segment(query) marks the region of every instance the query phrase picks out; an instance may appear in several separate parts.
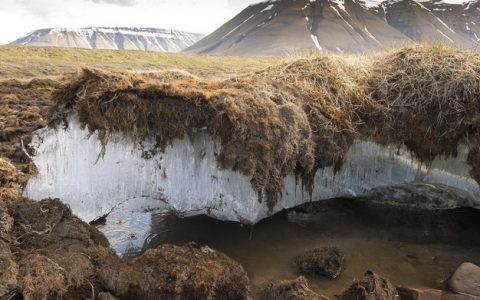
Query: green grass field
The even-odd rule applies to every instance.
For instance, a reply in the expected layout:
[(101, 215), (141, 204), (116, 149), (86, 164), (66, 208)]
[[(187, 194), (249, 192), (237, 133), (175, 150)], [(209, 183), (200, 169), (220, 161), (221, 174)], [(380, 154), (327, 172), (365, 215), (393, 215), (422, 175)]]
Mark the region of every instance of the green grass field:
[(195, 75), (208, 78), (230, 76), (257, 71), (280, 62), (280, 59), (211, 56), (149, 52), (133, 51), (96, 50), (66, 48), (19, 46), (0, 46), (0, 80), (14, 78), (27, 78), (51, 76), (57, 76), (67, 72), (71, 72), (83, 67), (92, 67), (110, 70), (120, 69), (125, 70), (151, 71), (169, 69), (179, 69), (187, 71)]

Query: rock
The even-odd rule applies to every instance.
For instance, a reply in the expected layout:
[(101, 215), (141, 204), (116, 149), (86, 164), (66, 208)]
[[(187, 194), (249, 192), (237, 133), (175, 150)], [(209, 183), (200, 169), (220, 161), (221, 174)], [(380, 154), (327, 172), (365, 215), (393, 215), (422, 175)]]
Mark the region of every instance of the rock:
[(276, 281), (268, 283), (263, 287), (259, 293), (258, 298), (260, 300), (270, 300), (274, 299), (279, 300), (328, 300), (329, 298), (320, 295), (316, 293), (309, 288), (307, 280), (302, 276), (301, 276), (294, 280), (286, 280)]
[(409, 183), (375, 188), (370, 191), (362, 198), (373, 203), (413, 209), (434, 210), (453, 209), (464, 206), (474, 206), (472, 197), (468, 192), (441, 184)]
[(456, 293), (468, 296), (475, 297), (480, 297), (480, 267), (475, 265), (471, 263), (463, 263), (455, 272), (450, 279), (448, 283), (449, 288)]
[(237, 300), (250, 299), (249, 279), (242, 266), (225, 255), (210, 248), (200, 247), (192, 243), (184, 246), (166, 245), (146, 251), (143, 255), (128, 262), (108, 256), (106, 260), (100, 259), (99, 264), (105, 266), (100, 268), (99, 275), (101, 283), (116, 296), (122, 299), (213, 299), (224, 300), (233, 299)]
[(380, 277), (371, 271), (367, 271), (364, 276), (363, 280), (357, 280), (346, 290), (338, 297), (338, 300), (393, 300), (398, 298), (397, 292), (394, 286), (387, 280)]
[(413, 288), (407, 287), (398, 286), (400, 287), (397, 287), (397, 291), (400, 296), (406, 299), (419, 300), (441, 300), (442, 298), (442, 292), (441, 290), (429, 289)]
[(295, 259), (295, 263), (302, 273), (319, 275), (326, 276), (333, 278), (338, 277), (341, 271), (344, 259), (344, 255), (342, 251), (335, 247), (323, 247), (319, 248), (305, 251), (302, 255), (297, 256)]

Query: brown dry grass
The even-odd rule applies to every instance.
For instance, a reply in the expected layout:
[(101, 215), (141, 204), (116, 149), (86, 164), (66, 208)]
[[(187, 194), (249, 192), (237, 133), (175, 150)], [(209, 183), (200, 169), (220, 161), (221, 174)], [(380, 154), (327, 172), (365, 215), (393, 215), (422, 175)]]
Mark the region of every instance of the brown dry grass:
[(28, 178), (23, 173), (19, 173), (14, 165), (13, 165), (6, 159), (0, 157), (0, 201), (12, 201), (17, 200), (21, 193), (21, 188)]
[[(21, 138), (36, 129), (46, 126), (46, 116), (51, 104), (51, 93), (58, 84), (56, 81), (48, 79), (34, 79), (28, 81), (10, 80), (0, 81), (0, 154), (10, 159), (13, 163), (19, 167), (23, 166), (28, 167), (30, 161), (23, 151), (21, 145)], [(29, 173), (28, 168), (25, 168), (24, 172)]]
[(172, 76), (168, 74), (144, 74), (105, 72), (87, 68), (71, 79), (54, 95), (55, 103), (50, 119), (54, 125), (75, 111), (83, 125), (91, 131), (99, 131), (102, 141), (107, 142), (110, 133), (123, 133), (137, 141), (147, 138), (156, 139), (158, 148), (162, 149), (172, 138), (182, 138), (190, 128), (206, 126), (211, 133), (221, 141), (223, 147), (218, 159), (219, 166), (236, 170), (252, 177), (252, 184), (262, 200), (272, 207), (280, 196), (284, 177), (289, 174), (301, 176), (306, 187), (311, 187), (316, 169), (331, 166), (337, 170), (341, 167), (344, 156), (354, 138), (371, 139), (387, 144), (405, 145), (427, 164), (437, 155), (455, 155), (458, 142), (463, 139), (474, 148), (479, 146), (472, 137), (478, 136), (480, 81), (480, 56), (469, 51), (436, 44), (417, 45), (417, 43), (364, 56), (344, 56), (322, 54), (315, 58), (301, 59), (249, 75), (221, 81), (206, 81), (187, 76)]

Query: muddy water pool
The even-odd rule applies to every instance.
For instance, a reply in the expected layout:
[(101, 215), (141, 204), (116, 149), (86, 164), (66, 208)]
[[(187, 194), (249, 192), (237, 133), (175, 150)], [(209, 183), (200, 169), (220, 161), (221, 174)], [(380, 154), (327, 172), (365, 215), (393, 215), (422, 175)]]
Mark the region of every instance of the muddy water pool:
[(352, 199), (335, 199), (280, 213), (253, 226), (247, 226), (232, 222), (222, 222), (202, 216), (187, 218), (181, 218), (167, 212), (152, 213), (150, 232), (142, 248), (137, 251), (130, 251), (126, 256), (131, 257), (140, 252), (164, 243), (183, 244), (191, 241), (214, 248), (225, 253), (243, 265), (249, 275), (254, 288), (271, 279), (294, 279), (300, 275), (293, 262), (294, 257), (307, 249), (323, 246), (337, 246), (344, 252), (346, 257), (342, 274), (336, 280), (306, 275), (312, 289), (320, 293), (331, 297), (348, 287), (354, 278), (360, 278), (366, 270), (371, 270), (381, 275), (398, 285), (444, 289), (444, 282), (461, 263), (467, 261), (480, 265), (480, 210), (464, 209), (437, 211), (426, 211), (396, 208), (374, 205)]

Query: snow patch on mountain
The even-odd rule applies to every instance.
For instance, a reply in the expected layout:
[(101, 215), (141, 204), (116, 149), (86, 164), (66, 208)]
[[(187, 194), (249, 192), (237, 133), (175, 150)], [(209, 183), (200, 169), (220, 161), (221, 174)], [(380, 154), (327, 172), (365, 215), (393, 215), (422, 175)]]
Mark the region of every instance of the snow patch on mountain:
[(176, 30), (170, 30), (153, 28), (113, 27), (87, 27), (85, 28), (50, 28), (37, 30), (13, 42), (12, 44), (25, 45), (50, 46), (98, 49), (135, 50), (165, 52), (178, 52), (192, 45), (203, 37), (203, 34), (185, 32)]

